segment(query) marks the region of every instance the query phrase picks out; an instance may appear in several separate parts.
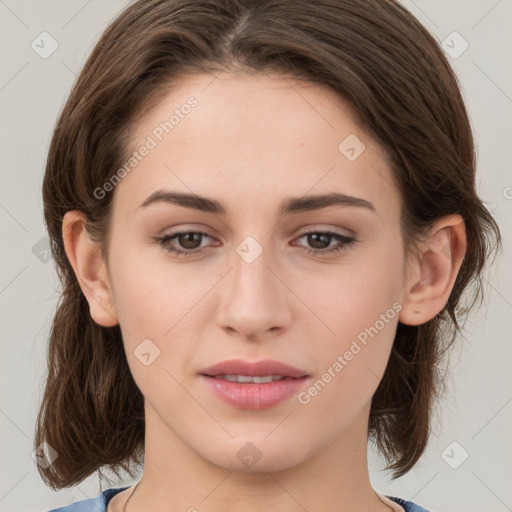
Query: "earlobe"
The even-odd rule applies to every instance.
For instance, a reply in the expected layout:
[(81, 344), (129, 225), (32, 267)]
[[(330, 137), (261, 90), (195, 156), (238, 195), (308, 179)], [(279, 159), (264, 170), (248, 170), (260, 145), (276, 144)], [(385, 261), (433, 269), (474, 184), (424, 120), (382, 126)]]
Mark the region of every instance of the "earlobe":
[(435, 222), (427, 239), (421, 243), (417, 260), (414, 262), (410, 280), (406, 284), (405, 296), (402, 303), (403, 307), (399, 318), (402, 323), (410, 325), (419, 325), (425, 323), (436, 316), (445, 306), (452, 290), (466, 251), (466, 236), (464, 219), (459, 214), (443, 217)]
[(105, 265), (98, 246), (90, 239), (85, 226), (85, 217), (83, 213), (77, 210), (67, 212), (64, 216), (62, 228), (63, 240), (66, 253), (81, 288), (88, 302), (91, 316), (96, 323), (102, 326), (109, 327), (118, 325), (118, 319), (114, 304), (112, 292)]

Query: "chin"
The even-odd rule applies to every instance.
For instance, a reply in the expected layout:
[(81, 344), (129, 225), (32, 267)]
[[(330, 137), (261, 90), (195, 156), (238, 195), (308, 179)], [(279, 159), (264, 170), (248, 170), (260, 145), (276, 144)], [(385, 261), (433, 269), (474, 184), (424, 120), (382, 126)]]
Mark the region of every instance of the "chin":
[(280, 442), (280, 446), (276, 446), (263, 436), (260, 441), (238, 440), (231, 440), (228, 446), (220, 444), (216, 444), (216, 449), (214, 453), (202, 454), (209, 462), (223, 469), (239, 473), (248, 473), (252, 474), (282, 471), (290, 469), (304, 461), (305, 455), (302, 442), (300, 451), (293, 445), (285, 446)]

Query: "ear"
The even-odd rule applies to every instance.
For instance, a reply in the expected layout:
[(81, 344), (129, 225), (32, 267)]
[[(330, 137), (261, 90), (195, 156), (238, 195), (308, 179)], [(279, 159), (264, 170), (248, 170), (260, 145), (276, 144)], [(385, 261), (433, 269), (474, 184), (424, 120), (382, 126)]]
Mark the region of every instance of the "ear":
[(410, 325), (419, 325), (425, 323), (436, 316), (445, 306), (452, 290), (466, 251), (466, 233), (464, 221), (459, 214), (444, 217), (436, 221), (430, 231), (428, 238), (418, 244), (418, 252), (409, 266), (408, 276), (399, 319), (402, 323)]
[(96, 323), (102, 326), (109, 327), (117, 325), (118, 317), (114, 305), (113, 297), (105, 263), (98, 246), (91, 240), (85, 226), (85, 215), (79, 210), (68, 211), (64, 216), (62, 228), (63, 240), (66, 254), (74, 271), (81, 288), (88, 302), (91, 316)]

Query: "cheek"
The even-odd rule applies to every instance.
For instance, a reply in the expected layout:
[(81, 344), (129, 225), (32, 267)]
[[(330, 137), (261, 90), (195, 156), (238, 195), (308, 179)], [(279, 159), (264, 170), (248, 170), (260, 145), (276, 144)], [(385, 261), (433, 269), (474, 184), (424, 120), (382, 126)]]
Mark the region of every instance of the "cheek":
[(185, 265), (171, 265), (160, 256), (156, 259), (147, 250), (133, 251), (126, 255), (118, 254), (113, 244), (112, 257), (112, 278), (115, 284), (114, 299), (128, 360), (136, 381), (142, 388), (161, 379), (168, 382), (169, 376), (164, 370), (175, 372), (176, 361), (185, 364), (193, 354), (195, 346), (191, 341), (192, 333), (197, 333), (197, 329), (206, 316), (203, 309), (205, 303), (200, 300), (214, 284), (197, 278), (197, 271), (187, 270)]
[[(331, 343), (322, 342), (315, 351), (318, 372), (308, 388), (298, 398), (301, 404), (313, 404), (318, 413), (318, 417), (328, 418), (333, 426), (342, 425), (358, 415), (364, 405), (369, 403), (383, 377), (395, 335), (400, 304), (396, 302), (380, 312), (380, 308), (373, 305), (374, 311), (369, 311), (367, 303), (364, 309), (356, 310), (354, 314), (347, 310), (340, 314), (334, 327), (336, 333)], [(372, 312), (379, 312), (378, 316)]]
[(172, 365), (172, 360), (185, 361), (189, 357), (181, 330), (186, 323), (186, 312), (190, 307), (181, 292), (179, 283), (155, 265), (142, 265), (141, 259), (135, 254), (119, 260), (115, 270), (115, 301), (126, 354), (131, 374), (146, 400), (157, 402), (170, 394), (174, 396), (173, 407), (180, 407), (180, 387), (172, 377), (175, 371)]
[(172, 327), (175, 321), (186, 313), (187, 305), (198, 296), (200, 285), (191, 276), (187, 277), (182, 266), (166, 265), (165, 257), (154, 247), (137, 247), (136, 243), (132, 244), (132, 250), (127, 254), (121, 254), (114, 242), (111, 256), (112, 262), (112, 275), (115, 285), (114, 299), (121, 326), (131, 335), (149, 337), (162, 338)]
[(325, 336), (315, 352), (320, 368), (320, 381), (315, 388), (329, 387), (331, 391), (325, 394), (325, 406), (332, 399), (342, 397), (345, 404), (352, 401), (355, 403), (370, 399), (383, 375), (393, 343), (401, 305), (399, 302), (401, 281), (401, 259), (397, 251), (383, 251), (375, 256), (375, 261), (362, 257), (333, 274), (333, 279), (324, 281), (321, 287), (311, 281), (308, 285), (311, 309), (315, 308), (331, 335)]
[[(398, 319), (396, 312), (402, 286), (402, 272), (400, 254), (395, 250), (383, 250), (372, 253), (357, 255), (340, 265), (334, 270), (330, 269), (328, 275), (311, 275), (303, 282), (310, 307), (324, 323), (326, 333), (331, 332), (331, 337), (341, 343), (345, 343), (376, 324), (386, 338), (393, 337), (388, 328), (389, 323), (396, 323)], [(380, 317), (387, 314), (384, 326)]]

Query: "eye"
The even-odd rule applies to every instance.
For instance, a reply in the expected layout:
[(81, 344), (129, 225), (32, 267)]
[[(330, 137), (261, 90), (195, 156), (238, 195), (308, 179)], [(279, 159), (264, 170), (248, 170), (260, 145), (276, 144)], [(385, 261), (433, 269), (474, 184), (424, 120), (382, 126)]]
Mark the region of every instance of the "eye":
[[(207, 237), (210, 238), (208, 234), (200, 231), (183, 231), (165, 235), (156, 240), (169, 252), (177, 256), (185, 256), (202, 253), (205, 249), (201, 247), (201, 242), (203, 237)], [(169, 243), (176, 238), (176, 243), (178, 243), (185, 249), (180, 249)]]
[[(340, 252), (346, 250), (357, 241), (354, 237), (331, 231), (311, 231), (302, 234), (297, 240), (306, 239), (307, 243), (311, 245), (313, 249), (302, 247), (306, 253), (315, 255), (326, 256), (336, 252)], [(167, 251), (178, 257), (183, 257), (201, 254), (207, 249), (201, 246), (204, 237), (211, 238), (207, 233), (199, 231), (182, 231), (165, 235), (157, 238), (157, 242)], [(332, 241), (337, 241), (337, 244), (330, 248)], [(176, 246), (178, 243), (182, 248)], [(174, 239), (176, 241), (171, 243)]]
[[(314, 249), (305, 248), (303, 249), (306, 253), (310, 254), (323, 256), (338, 252), (345, 251), (357, 241), (354, 237), (331, 231), (311, 231), (301, 235), (297, 240), (304, 238), (306, 239), (307, 243), (314, 247)], [(337, 244), (329, 248), (333, 240), (338, 242)]]

